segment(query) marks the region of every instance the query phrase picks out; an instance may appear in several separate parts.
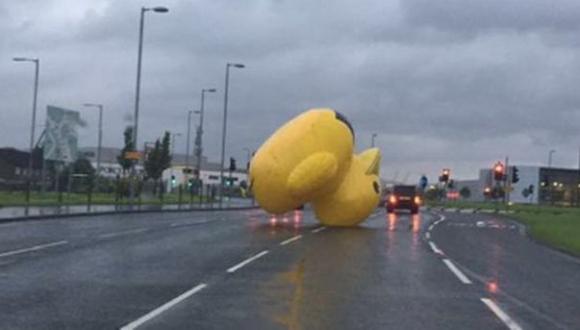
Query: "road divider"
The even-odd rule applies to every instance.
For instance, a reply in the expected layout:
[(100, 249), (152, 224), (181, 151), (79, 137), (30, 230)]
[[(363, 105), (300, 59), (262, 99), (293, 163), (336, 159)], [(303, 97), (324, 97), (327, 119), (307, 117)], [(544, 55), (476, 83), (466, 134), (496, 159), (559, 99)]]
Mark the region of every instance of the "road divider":
[(233, 273), (250, 263), (260, 258), (269, 253), (268, 249), (263, 251), (243, 261), (236, 265), (231, 267), (228, 269), (227, 270), (228, 273)]
[(21, 249), (0, 253), (0, 257), (5, 257), (26, 253), (36, 251), (53, 247), (68, 244), (68, 241), (63, 240), (61, 241), (43, 244)]
[(204, 289), (204, 288), (208, 286), (204, 282), (187, 291), (182, 294), (159, 307), (148, 313), (144, 315), (138, 319), (122, 327), (121, 326), (121, 330), (133, 330), (166, 311), (193, 295)]
[(512, 319), (492, 300), (488, 298), (481, 298), (481, 300), (499, 319), (511, 330), (522, 330), (522, 328)]

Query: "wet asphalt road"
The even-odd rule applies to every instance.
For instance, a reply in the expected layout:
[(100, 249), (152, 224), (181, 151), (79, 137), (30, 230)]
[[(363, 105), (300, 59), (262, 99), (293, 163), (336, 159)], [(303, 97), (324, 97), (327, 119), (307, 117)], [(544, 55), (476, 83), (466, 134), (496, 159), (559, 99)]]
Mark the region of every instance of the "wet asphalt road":
[(318, 225), (309, 211), (291, 213), (284, 217), (272, 218), (259, 210), (241, 211), (115, 215), (7, 223), (0, 226), (0, 328), (7, 329), (211, 329), (504, 329), (535, 329), (580, 328), (580, 261), (531, 242), (514, 223), (490, 215), (468, 214), (432, 214), (387, 216), (380, 209), (359, 228), (325, 228)]

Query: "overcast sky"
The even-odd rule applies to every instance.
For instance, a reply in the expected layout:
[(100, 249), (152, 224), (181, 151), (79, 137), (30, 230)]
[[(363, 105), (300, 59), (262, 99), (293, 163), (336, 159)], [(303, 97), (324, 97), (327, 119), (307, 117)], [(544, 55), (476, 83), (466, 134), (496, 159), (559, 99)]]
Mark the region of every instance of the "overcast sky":
[[(358, 152), (370, 146), (372, 132), (379, 133), (376, 142), (383, 152), (382, 175), (386, 179), (407, 177), (414, 183), (423, 172), (434, 178), (442, 167), (450, 167), (459, 178), (475, 178), (479, 169), (507, 156), (517, 164), (546, 164), (549, 150), (555, 148), (554, 165), (577, 167), (580, 129), (580, 0), (487, 0), (475, 1), (453, 0), (369, 0), (347, 1), (278, 0), (244, 1), (219, 0), (203, 1), (21, 0), (0, 2), (0, 146), (27, 147), (29, 136), (33, 74), (32, 64), (11, 62), (13, 56), (40, 57), (41, 65), (38, 125), (44, 125), (47, 104), (78, 110), (89, 125), (80, 132), (80, 146), (96, 146), (97, 111), (80, 106), (88, 101), (105, 104), (105, 146), (122, 146), (122, 133), (134, 106), (139, 11), (141, 6), (165, 5), (171, 10), (166, 14), (146, 13), (139, 143), (157, 138), (165, 129), (185, 135), (187, 111), (199, 109), (201, 88), (216, 87), (219, 93), (206, 95), (205, 149), (211, 160), (218, 160), (222, 118), (225, 62), (243, 62), (248, 68), (231, 72), (227, 154), (246, 162), (244, 148), (256, 148), (282, 123), (311, 107), (331, 107), (344, 113), (355, 127)], [(176, 150), (185, 152), (185, 137), (178, 138)]]

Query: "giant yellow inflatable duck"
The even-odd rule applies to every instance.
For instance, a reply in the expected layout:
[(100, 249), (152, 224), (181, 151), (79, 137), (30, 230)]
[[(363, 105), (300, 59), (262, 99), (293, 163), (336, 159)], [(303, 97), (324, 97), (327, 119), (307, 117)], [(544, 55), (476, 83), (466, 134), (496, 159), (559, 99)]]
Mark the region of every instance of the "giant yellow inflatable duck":
[(353, 154), (354, 144), (354, 133), (352, 127), (346, 118), (332, 109), (312, 109), (296, 117), (277, 130), (257, 151), (250, 164), (250, 182), (253, 193), (259, 205), (268, 212), (279, 214), (292, 210), (306, 203), (311, 203), (319, 221), (325, 225), (340, 226), (352, 226), (364, 221), (378, 205), (380, 193), (379, 177), (380, 153), (377, 148), (369, 149), (358, 155)]

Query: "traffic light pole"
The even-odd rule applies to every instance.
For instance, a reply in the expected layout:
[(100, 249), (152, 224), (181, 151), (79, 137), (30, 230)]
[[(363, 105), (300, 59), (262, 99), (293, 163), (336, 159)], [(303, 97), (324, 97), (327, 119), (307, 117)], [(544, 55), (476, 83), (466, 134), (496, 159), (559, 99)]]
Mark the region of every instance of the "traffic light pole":
[(507, 206), (509, 203), (510, 197), (509, 193), (510, 194), (509, 190), (511, 186), (511, 173), (509, 169), (509, 158), (510, 157), (506, 156), (505, 161), (505, 171), (504, 192), (504, 202)]

